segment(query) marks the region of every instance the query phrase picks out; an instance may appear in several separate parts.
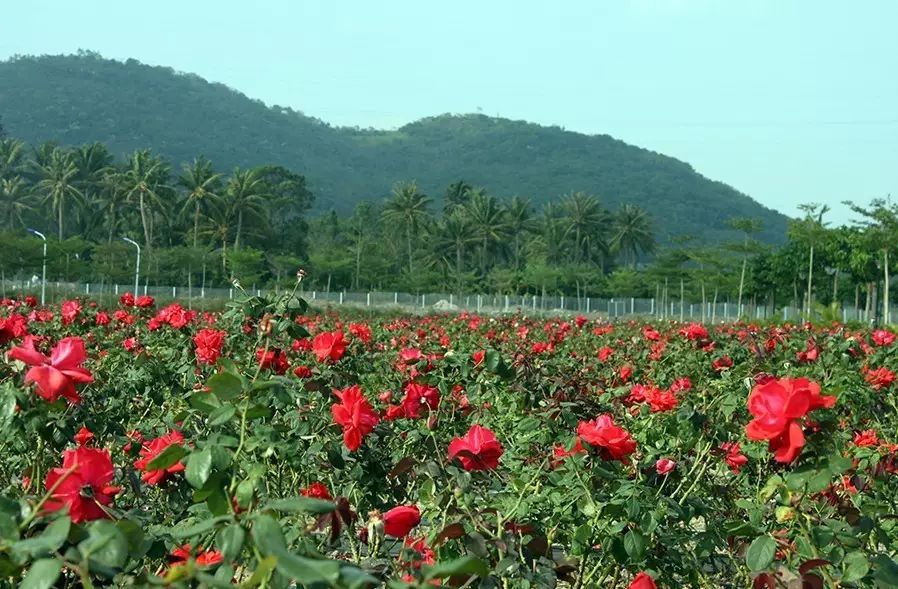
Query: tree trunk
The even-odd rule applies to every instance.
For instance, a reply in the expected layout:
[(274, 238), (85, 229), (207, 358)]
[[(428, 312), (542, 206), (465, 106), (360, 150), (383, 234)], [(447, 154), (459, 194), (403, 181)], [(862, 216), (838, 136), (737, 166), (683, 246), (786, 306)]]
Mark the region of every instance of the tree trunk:
[(743, 259), (740, 280), (738, 292), (737, 307), (737, 312), (741, 315), (743, 293), (744, 291), (744, 285), (747, 263), (747, 257), (744, 255)]
[(361, 252), (362, 246), (360, 237), (356, 245), (356, 261), (355, 266), (354, 287), (357, 291), (359, 289), (360, 277), (360, 272)]
[(460, 242), (456, 242), (456, 266), (455, 270), (456, 274), (456, 285), (457, 295), (461, 298), (462, 284), (463, 253), (462, 245)]
[(198, 243), (198, 229), (200, 210), (200, 205), (198, 201), (195, 203), (194, 220), (193, 243), (193, 247), (197, 249)]
[(889, 315), (889, 250), (882, 250), (884, 261), (883, 267), (884, 265), (882, 288), (882, 320), (887, 325), (891, 323)]
[(239, 249), (240, 245), (240, 240), (242, 229), (242, 209), (238, 211), (237, 225), (234, 246), (234, 250)]
[(223, 274), (226, 274), (226, 248), (227, 240), (225, 235), (222, 240), (222, 264)]
[(139, 208), (142, 226), (143, 227), (145, 242), (145, 247), (148, 251), (150, 248), (150, 235), (146, 211), (144, 196), (143, 191), (140, 191), (139, 196)]
[(60, 198), (59, 202), (58, 211), (58, 237), (59, 241), (63, 241), (63, 220), (64, 216), (63, 212), (64, 204), (64, 198)]
[(413, 273), (413, 259), (412, 246), (411, 227), (410, 223), (406, 228), (407, 248), (408, 260), (409, 274), (412, 275)]
[(812, 278), (814, 254), (814, 246), (811, 244), (810, 251), (808, 272), (807, 295), (807, 317), (809, 321), (811, 317), (813, 299), (812, 292)]

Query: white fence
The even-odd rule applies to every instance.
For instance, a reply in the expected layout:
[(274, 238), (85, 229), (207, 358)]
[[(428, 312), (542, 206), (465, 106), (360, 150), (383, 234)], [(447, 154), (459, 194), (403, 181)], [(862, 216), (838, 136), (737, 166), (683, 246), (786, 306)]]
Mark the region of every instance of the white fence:
[[(503, 295), (436, 293), (415, 294), (395, 292), (306, 291), (300, 293), (309, 303), (320, 305), (348, 305), (360, 307), (419, 309), (423, 311), (467, 311), (490, 314), (515, 312), (559, 314), (583, 314), (616, 318), (647, 316), (677, 320), (713, 322), (734, 320), (741, 318), (760, 320), (770, 319), (798, 321), (802, 319), (801, 311), (793, 307), (783, 307), (773, 310), (768, 306), (743, 304), (741, 308), (730, 302), (711, 303), (667, 301), (662, 305), (657, 299), (624, 297), (610, 298), (521, 295)], [(223, 301), (241, 295), (235, 288), (213, 288), (177, 286), (155, 286), (141, 285), (139, 294), (146, 294), (162, 300), (177, 299), (191, 302), (195, 300)], [(75, 296), (117, 296), (133, 290), (133, 285), (94, 283), (71, 283), (53, 282), (47, 284), (47, 303)], [(39, 295), (40, 282), (0, 281), (3, 296), (26, 294)], [(861, 309), (845, 306), (840, 311), (842, 321), (870, 321), (875, 318)], [(261, 295), (268, 294), (268, 290), (251, 288), (246, 291)], [(891, 309), (892, 316), (898, 317), (898, 307)]]

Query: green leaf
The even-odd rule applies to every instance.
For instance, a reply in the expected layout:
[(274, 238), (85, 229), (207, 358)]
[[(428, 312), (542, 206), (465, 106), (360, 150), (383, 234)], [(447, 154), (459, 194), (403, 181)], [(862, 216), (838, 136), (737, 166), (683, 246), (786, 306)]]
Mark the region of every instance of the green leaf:
[(183, 446), (172, 444), (165, 448), (163, 451), (147, 464), (146, 471), (163, 470), (168, 468), (179, 462), (183, 457), (187, 455), (187, 451)]
[(425, 574), (425, 580), (438, 579), (458, 575), (469, 575), (486, 576), (489, 572), (487, 565), (480, 559), (468, 556), (466, 556), (444, 563), (439, 563), (431, 567), (427, 567)]
[(168, 534), (177, 539), (189, 538), (203, 534), (210, 531), (215, 528), (218, 524), (232, 519), (230, 515), (224, 515), (206, 519), (189, 526), (180, 526), (168, 529)]
[(193, 394), (188, 397), (188, 402), (190, 406), (197, 410), (207, 414), (211, 414), (222, 405), (215, 395), (209, 392), (200, 391)]
[(750, 569), (755, 572), (765, 570), (773, 562), (776, 550), (776, 542), (772, 537), (764, 535), (757, 538), (750, 544), (746, 553), (746, 562)]
[(252, 536), (255, 544), (264, 555), (273, 554), (279, 557), (286, 552), (286, 540), (280, 524), (273, 518), (267, 515), (261, 515), (256, 518), (252, 528)]
[(277, 556), (269, 556), (262, 559), (258, 564), (255, 570), (249, 579), (242, 584), (240, 588), (250, 588), (259, 586), (264, 581), (268, 578), (274, 569), (277, 563)]
[(205, 448), (197, 452), (193, 452), (187, 460), (185, 472), (185, 478), (192, 487), (199, 489), (203, 487), (209, 478), (211, 472), (212, 462), (212, 453), (209, 448)]
[(219, 532), (217, 540), (217, 545), (224, 557), (228, 561), (234, 561), (239, 555), (242, 550), (246, 534), (241, 525), (235, 523), (225, 528)]
[(860, 580), (868, 573), (870, 568), (869, 563), (865, 555), (861, 552), (852, 552), (844, 556), (842, 562), (844, 570), (841, 578), (842, 582), (851, 582)]
[(853, 465), (852, 460), (849, 458), (838, 455), (829, 456), (828, 463), (828, 470), (834, 475), (839, 475), (851, 469)]
[(12, 545), (12, 551), (16, 553), (31, 557), (54, 552), (60, 548), (68, 537), (72, 522), (68, 516), (64, 516), (50, 523), (39, 536), (19, 541)]
[(243, 385), (240, 378), (228, 372), (221, 372), (214, 375), (206, 381), (206, 385), (220, 400), (227, 401), (233, 399), (240, 395), (243, 389)]
[(242, 508), (247, 508), (251, 503), (255, 493), (255, 479), (251, 478), (247, 478), (239, 483), (236, 490), (235, 495), (238, 505)]
[(315, 498), (305, 497), (294, 497), (271, 501), (264, 508), (270, 510), (286, 512), (300, 512), (318, 514), (331, 513), (336, 509), (336, 505), (332, 502)]
[(237, 410), (235, 406), (231, 404), (224, 404), (210, 413), (209, 418), (209, 425), (213, 427), (225, 424), (233, 418)]
[(629, 530), (624, 536), (623, 541), (624, 549), (631, 560), (637, 562), (642, 560), (645, 555), (646, 541), (644, 536), (639, 532), (635, 530)]
[(78, 546), (80, 552), (84, 558), (89, 558), (92, 564), (98, 564), (109, 569), (119, 569), (123, 567), (128, 557), (128, 542), (124, 534), (115, 524), (108, 520), (97, 520), (88, 527), (89, 534), (88, 538), (81, 542)]
[(52, 559), (41, 559), (34, 562), (28, 572), (19, 585), (19, 589), (52, 589), (54, 586), (60, 574), (63, 562), (53, 557)]
[(364, 589), (370, 586), (377, 586), (381, 583), (378, 579), (358, 568), (350, 566), (342, 566), (340, 569), (340, 584), (348, 589)]
[(881, 587), (888, 588), (898, 587), (898, 564), (886, 555), (881, 554), (872, 560), (876, 566), (874, 574), (875, 579)]
[(815, 472), (808, 482), (807, 492), (812, 493), (818, 493), (827, 489), (830, 485), (832, 478), (831, 471), (826, 469)]
[(300, 581), (305, 585), (320, 583), (331, 585), (336, 582), (340, 575), (340, 563), (337, 561), (313, 559), (295, 555), (287, 552), (277, 553), (277, 570), (292, 580)]

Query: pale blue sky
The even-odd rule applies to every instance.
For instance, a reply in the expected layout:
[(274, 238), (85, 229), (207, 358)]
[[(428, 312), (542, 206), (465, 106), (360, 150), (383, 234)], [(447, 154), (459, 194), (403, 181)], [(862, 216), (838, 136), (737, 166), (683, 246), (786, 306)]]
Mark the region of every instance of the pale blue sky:
[(685, 160), (707, 176), (730, 184), (771, 207), (793, 215), (799, 202), (824, 202), (834, 206), (833, 222), (847, 218), (839, 202), (898, 194), (898, 1), (668, 0), (447, 1), (157, 0), (142, 3), (118, 0), (4, 0), (0, 9), (0, 59), (15, 54), (68, 53), (80, 48), (191, 72), (228, 85), (267, 103), (289, 106), (336, 124), (392, 128), (424, 116), (448, 112), (481, 112), (549, 124), (587, 133), (602, 133)]

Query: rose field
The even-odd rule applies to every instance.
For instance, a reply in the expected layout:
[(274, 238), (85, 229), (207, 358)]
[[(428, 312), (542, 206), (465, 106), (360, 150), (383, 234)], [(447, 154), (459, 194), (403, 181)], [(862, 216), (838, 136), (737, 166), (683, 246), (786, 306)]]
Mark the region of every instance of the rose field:
[(267, 299), (247, 296), (219, 312), (196, 311), (127, 294), (108, 309), (86, 298), (42, 308), (33, 298), (2, 300), (0, 319), (0, 581), (29, 589), (57, 587), (420, 587), (801, 588), (898, 587), (898, 344), (892, 331), (844, 324), (686, 324), (656, 321), (607, 322), (599, 318), (453, 315), (399, 315), (313, 310), (291, 292)]

